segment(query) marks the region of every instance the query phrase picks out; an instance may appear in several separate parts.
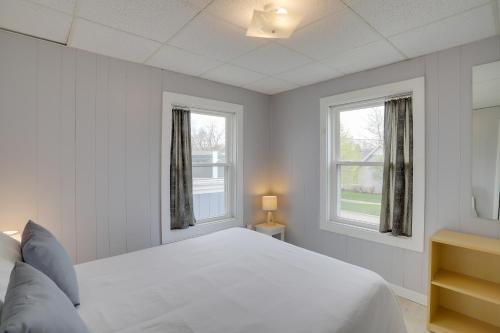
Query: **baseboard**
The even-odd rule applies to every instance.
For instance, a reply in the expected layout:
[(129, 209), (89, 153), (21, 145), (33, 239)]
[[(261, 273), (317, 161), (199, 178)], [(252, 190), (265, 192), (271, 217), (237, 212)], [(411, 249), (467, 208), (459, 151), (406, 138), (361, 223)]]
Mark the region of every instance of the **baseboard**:
[(392, 284), (390, 284), (390, 286), (394, 293), (399, 296), (407, 299), (419, 304), (426, 306), (427, 304), (427, 296), (424, 294), (422, 294), (406, 288)]

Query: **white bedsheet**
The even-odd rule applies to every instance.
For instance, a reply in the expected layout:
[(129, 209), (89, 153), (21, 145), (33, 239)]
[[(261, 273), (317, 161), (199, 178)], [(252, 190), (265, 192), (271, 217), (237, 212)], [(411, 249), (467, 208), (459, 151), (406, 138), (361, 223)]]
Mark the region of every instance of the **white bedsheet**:
[(292, 333), (296, 332), (325, 333), (402, 333), (406, 332), (400, 310), (395, 298), (384, 280), (373, 272), (306, 250), (242, 228), (234, 228), (171, 244), (83, 264), (76, 266), (81, 295), (80, 314), (92, 332), (149, 332), (244, 333)]

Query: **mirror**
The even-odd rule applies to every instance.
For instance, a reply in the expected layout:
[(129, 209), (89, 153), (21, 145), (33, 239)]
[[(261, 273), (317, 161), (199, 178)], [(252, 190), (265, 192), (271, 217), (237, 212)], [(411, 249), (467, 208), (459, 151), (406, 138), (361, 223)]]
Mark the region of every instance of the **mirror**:
[(473, 213), (478, 217), (489, 219), (500, 220), (500, 164), (500, 61), (492, 63), (476, 66), (473, 69), (473, 76), (472, 129), (472, 199)]

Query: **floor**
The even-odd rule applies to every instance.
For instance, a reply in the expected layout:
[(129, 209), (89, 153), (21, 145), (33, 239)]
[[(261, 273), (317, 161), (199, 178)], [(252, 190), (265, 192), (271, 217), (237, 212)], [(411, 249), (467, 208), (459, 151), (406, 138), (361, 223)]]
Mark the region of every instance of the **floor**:
[(403, 298), (398, 297), (399, 302), (402, 309), (408, 332), (406, 333), (427, 333), (430, 332), (426, 330), (426, 307)]

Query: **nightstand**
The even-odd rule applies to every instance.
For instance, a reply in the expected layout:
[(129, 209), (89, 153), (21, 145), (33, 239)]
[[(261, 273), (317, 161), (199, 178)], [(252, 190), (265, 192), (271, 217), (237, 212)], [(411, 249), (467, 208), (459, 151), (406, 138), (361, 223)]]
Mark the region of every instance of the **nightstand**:
[(280, 224), (276, 223), (262, 223), (256, 225), (255, 228), (257, 232), (265, 234), (271, 236), (278, 235), (279, 233), (281, 241), (284, 241), (285, 233), (285, 225)]

